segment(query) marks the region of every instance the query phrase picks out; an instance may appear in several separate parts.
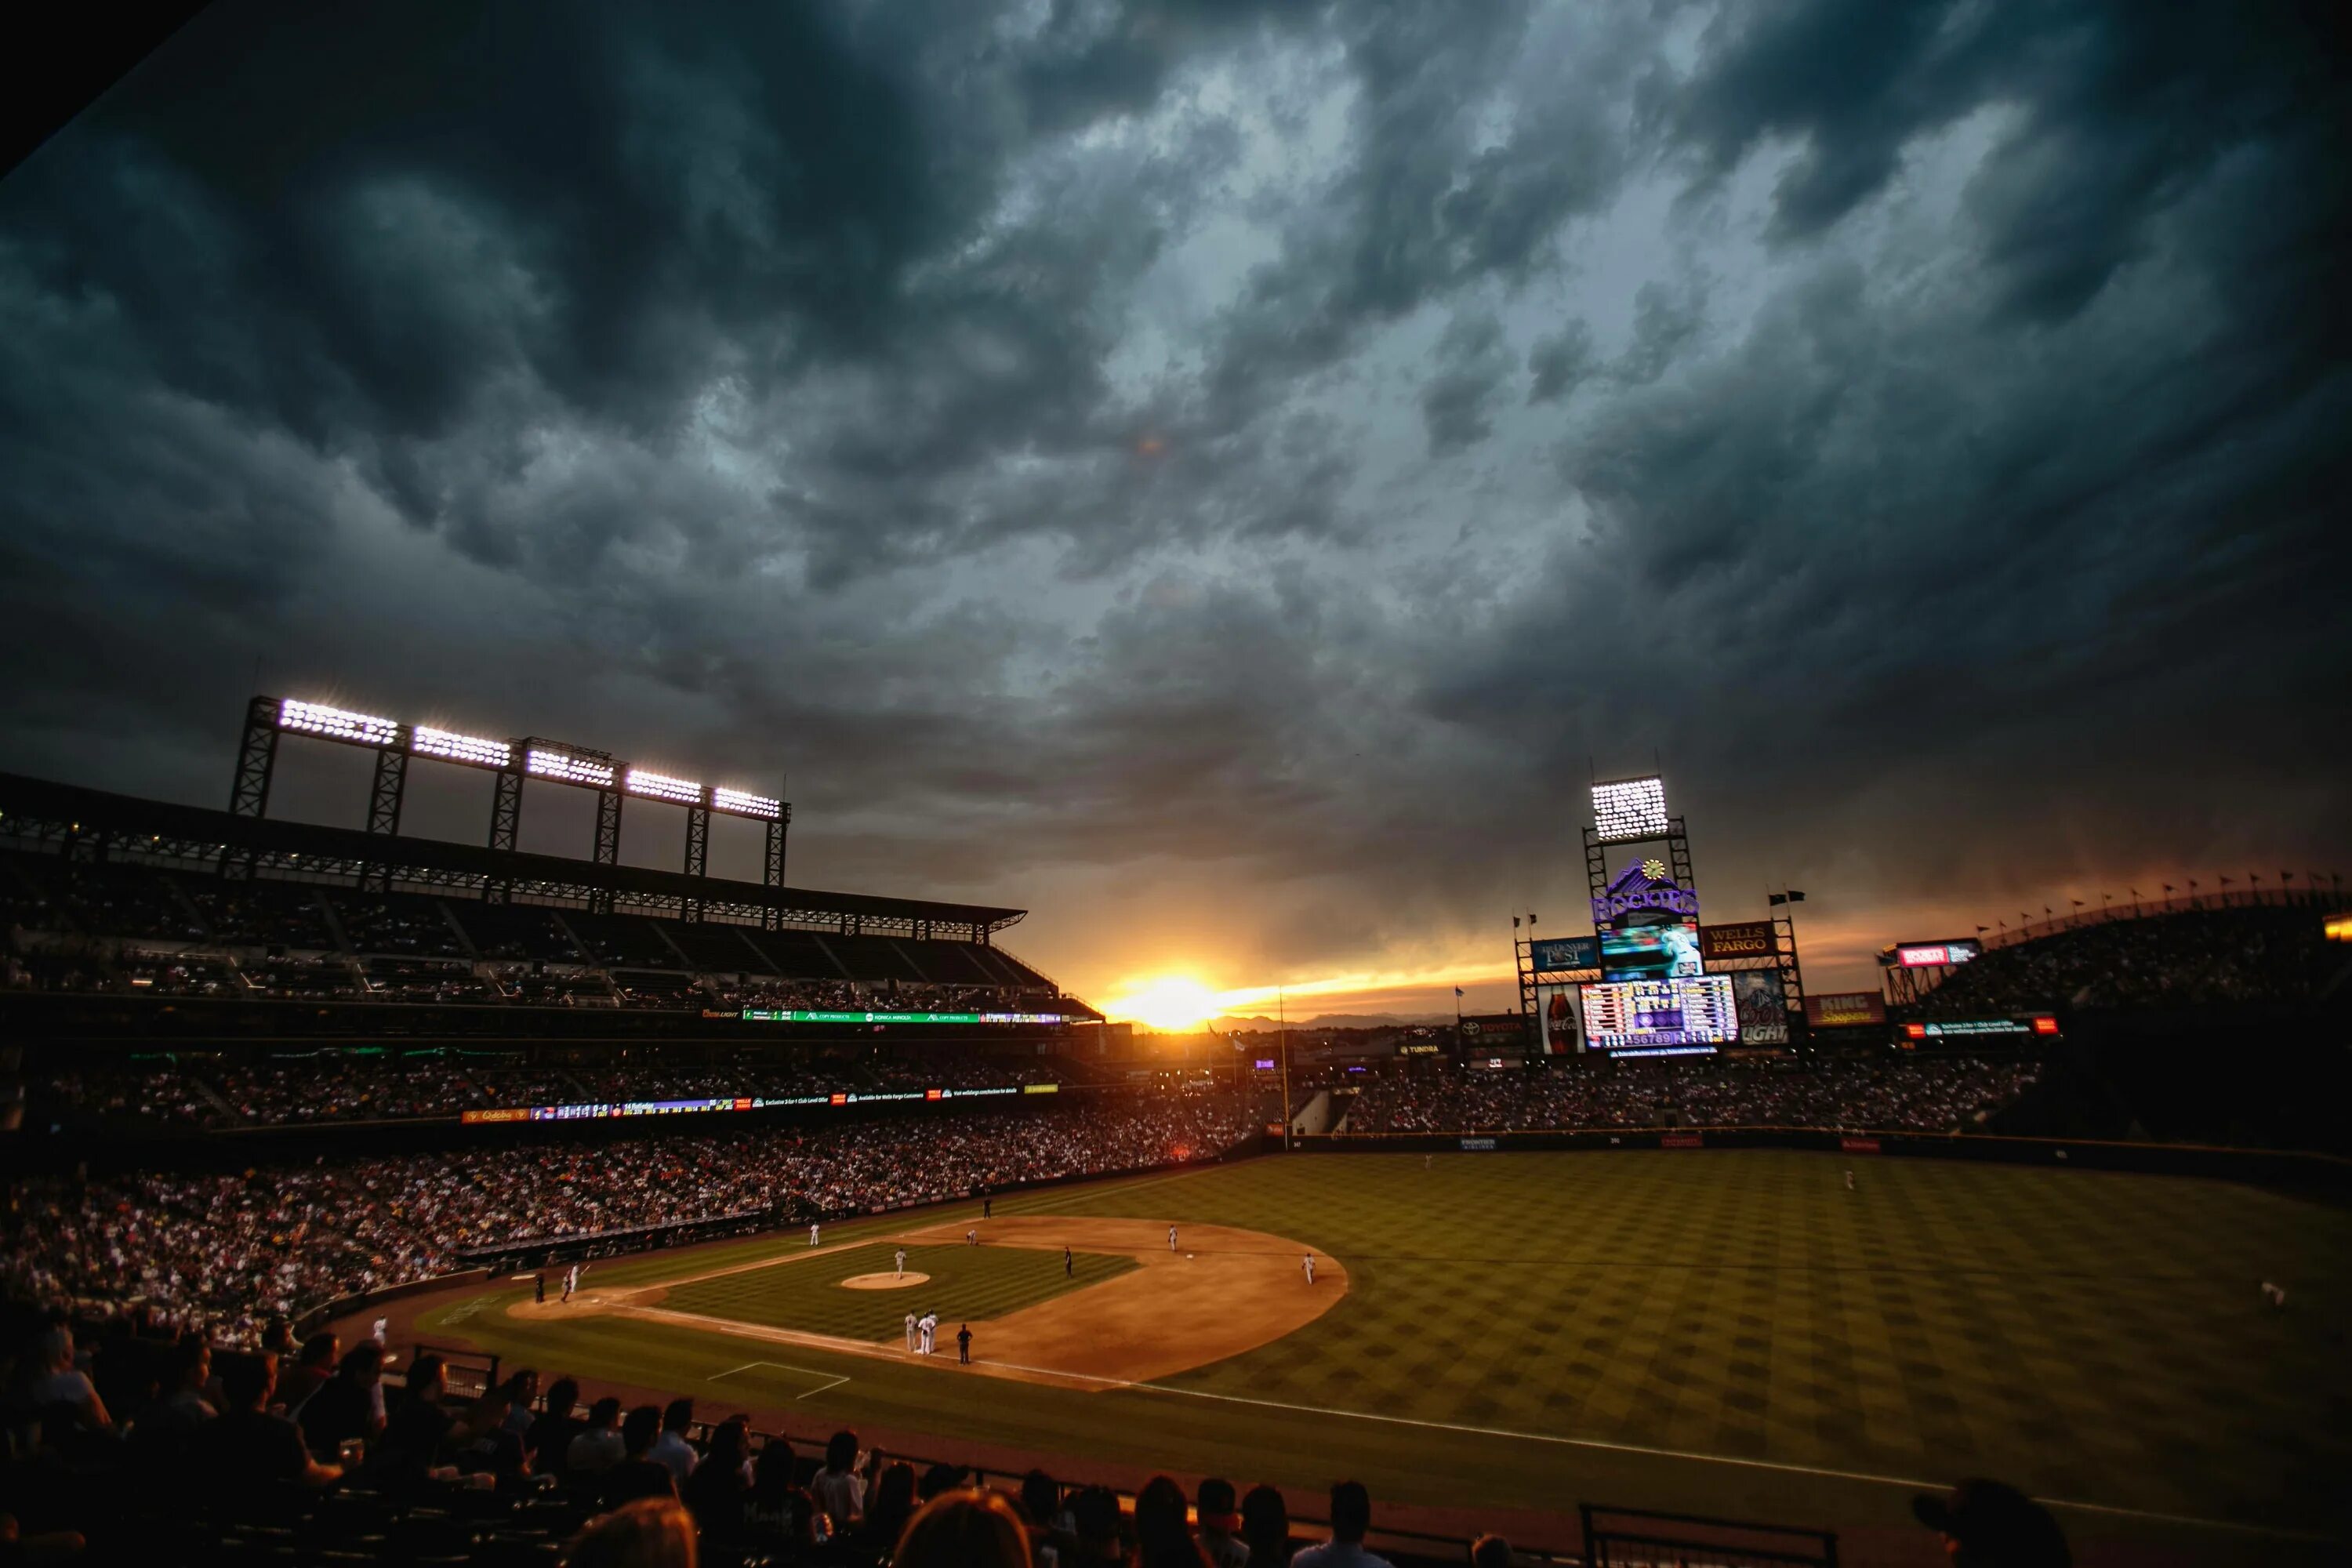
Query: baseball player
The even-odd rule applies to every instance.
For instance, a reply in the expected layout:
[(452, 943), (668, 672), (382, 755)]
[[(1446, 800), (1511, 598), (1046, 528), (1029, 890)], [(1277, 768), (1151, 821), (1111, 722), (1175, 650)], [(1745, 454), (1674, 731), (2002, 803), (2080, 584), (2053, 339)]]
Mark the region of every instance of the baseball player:
[(562, 1290), (562, 1300), (567, 1303), (578, 1289), (580, 1268), (576, 1263), (567, 1268)]
[(1844, 1183), (1846, 1189), (1850, 1192), (1856, 1190), (1856, 1181), (1854, 1172), (1848, 1168), (1844, 1173)]
[(1168, 1231), (1168, 1238), (1169, 1247), (1172, 1255), (1178, 1250), (1178, 1226), (1171, 1225)]
[(2263, 1297), (2275, 1309), (2283, 1309), (2286, 1299), (2286, 1290), (2273, 1282), (2263, 1281), (2261, 1287)]
[[(906, 1257), (905, 1249), (901, 1247), (895, 1252), (895, 1266), (897, 1277), (903, 1278)], [(911, 1313), (908, 1318), (911, 1323)]]
[(1066, 1278), (1072, 1278), (1074, 1271), (1074, 1262), (1071, 1249), (1066, 1245), (1065, 1253), (1065, 1267)]
[(921, 1353), (929, 1355), (936, 1352), (936, 1337), (939, 1317), (935, 1310), (927, 1313), (919, 1323), (921, 1340), (920, 1346)]
[(918, 1332), (918, 1321), (914, 1312), (908, 1311), (905, 1316), (904, 1331), (906, 1350), (911, 1353), (916, 1350)]
[(380, 1347), (386, 1345), (388, 1335), (388, 1318), (380, 1316), (373, 1321), (371, 1332), (372, 1339)]
[(813, 1248), (818, 1247), (821, 1244), (821, 1224), (813, 1221), (809, 1228), (809, 1246)]
[(979, 1243), (976, 1229), (967, 1228), (967, 1245), (976, 1247)]
[(960, 1364), (970, 1364), (971, 1361), (970, 1351), (972, 1335), (968, 1323), (961, 1326), (958, 1337)]
[(1315, 1281), (1315, 1256), (1310, 1252), (1303, 1256), (1302, 1264), (1306, 1283), (1311, 1287)]

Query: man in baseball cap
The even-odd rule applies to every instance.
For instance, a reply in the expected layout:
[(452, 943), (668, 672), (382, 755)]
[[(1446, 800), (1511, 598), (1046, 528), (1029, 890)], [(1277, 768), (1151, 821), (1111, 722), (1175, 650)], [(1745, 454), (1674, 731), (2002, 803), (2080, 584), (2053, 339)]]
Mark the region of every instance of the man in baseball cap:
[(1988, 1479), (1965, 1479), (1946, 1498), (1922, 1494), (1913, 1498), (1913, 1512), (1921, 1522), (1941, 1533), (1955, 1568), (2071, 1568), (2071, 1553), (2057, 1523), (2048, 1511), (2015, 1488)]

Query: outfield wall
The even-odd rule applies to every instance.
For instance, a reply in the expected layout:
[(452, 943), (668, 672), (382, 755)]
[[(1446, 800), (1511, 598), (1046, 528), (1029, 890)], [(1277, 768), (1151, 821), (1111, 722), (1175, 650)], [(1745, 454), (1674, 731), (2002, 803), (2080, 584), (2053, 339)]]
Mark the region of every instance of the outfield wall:
[(2184, 1144), (2027, 1138), (1979, 1134), (1772, 1127), (1707, 1127), (1522, 1131), (1337, 1133), (1296, 1139), (1293, 1148), (1301, 1152), (1403, 1152), (1533, 1151), (1683, 1150), (1774, 1148), (1853, 1155), (1934, 1158), (2199, 1176), (2308, 1189), (2352, 1197), (2352, 1161), (2328, 1154)]

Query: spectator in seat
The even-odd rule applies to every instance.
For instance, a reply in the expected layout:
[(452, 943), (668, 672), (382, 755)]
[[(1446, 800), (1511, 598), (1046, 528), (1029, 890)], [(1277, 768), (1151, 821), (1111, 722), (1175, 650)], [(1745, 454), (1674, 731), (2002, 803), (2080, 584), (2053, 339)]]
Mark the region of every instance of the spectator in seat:
[(814, 1498), (795, 1483), (793, 1457), (789, 1444), (780, 1439), (770, 1441), (761, 1448), (755, 1462), (752, 1486), (744, 1504), (745, 1539), (754, 1545), (789, 1558), (803, 1555), (817, 1544), (813, 1527), (818, 1516)]
[(1196, 1492), (1198, 1537), (1202, 1552), (1213, 1568), (1243, 1568), (1250, 1561), (1250, 1549), (1237, 1535), (1242, 1524), (1234, 1485), (1223, 1478), (1209, 1477), (1202, 1481)]
[(1075, 1545), (1074, 1563), (1090, 1568), (1123, 1562), (1125, 1555), (1120, 1538), (1120, 1513), (1118, 1498), (1107, 1488), (1098, 1485), (1084, 1488), (1069, 1501)]
[(662, 1429), (648, 1456), (669, 1470), (674, 1483), (681, 1488), (695, 1467), (698, 1458), (687, 1436), (694, 1420), (694, 1404), (692, 1398), (673, 1399), (662, 1412)]
[(61, 1405), (72, 1407), (79, 1424), (92, 1431), (110, 1430), (114, 1423), (89, 1376), (78, 1367), (75, 1342), (71, 1331), (61, 1326), (44, 1334), (37, 1347), (37, 1373), (30, 1390), (30, 1401), (37, 1411)]
[(216, 1506), (258, 1490), (290, 1482), (319, 1489), (341, 1479), (341, 1467), (319, 1463), (311, 1455), (296, 1423), (268, 1410), (277, 1372), (277, 1356), (266, 1352), (238, 1357), (223, 1367), (220, 1381), (226, 1408), (205, 1425), (197, 1451), (210, 1498)]
[(1953, 1568), (2071, 1568), (2071, 1551), (2055, 1520), (2046, 1510), (2013, 1487), (1989, 1479), (1964, 1479), (1947, 1498), (1923, 1494), (1913, 1499), (1913, 1512), (1921, 1522), (1940, 1532)]
[(824, 1466), (812, 1479), (809, 1489), (816, 1505), (827, 1521), (829, 1535), (844, 1535), (862, 1518), (866, 1505), (864, 1479), (855, 1473), (858, 1449), (856, 1434), (850, 1430), (836, 1431), (828, 1441)]
[(509, 1403), (506, 1425), (519, 1438), (527, 1432), (536, 1417), (533, 1408), (540, 1393), (540, 1375), (536, 1368), (523, 1368), (511, 1374), (503, 1386), (502, 1393)]
[(373, 1445), (382, 1434), (385, 1424), (382, 1379), (384, 1352), (373, 1339), (362, 1341), (341, 1355), (336, 1373), (307, 1399), (299, 1415), (299, 1426), (312, 1452), (324, 1458), (339, 1458), (343, 1442), (355, 1438)]
[(338, 1336), (330, 1331), (314, 1334), (303, 1342), (291, 1366), (281, 1360), (281, 1370), (273, 1396), (285, 1414), (299, 1420), (307, 1401), (333, 1377), (340, 1352)]
[(709, 1448), (680, 1490), (680, 1498), (705, 1534), (719, 1540), (740, 1540), (743, 1527), (745, 1504), (751, 1488), (747, 1418), (736, 1417), (721, 1423), (712, 1433)]
[(1281, 1491), (1270, 1486), (1259, 1485), (1244, 1497), (1242, 1507), (1242, 1539), (1248, 1548), (1253, 1568), (1282, 1568), (1290, 1562), (1291, 1552), (1286, 1504)]
[(1137, 1496), (1133, 1520), (1137, 1544), (1135, 1568), (1207, 1568), (1206, 1560), (1188, 1527), (1186, 1501), (1178, 1484), (1163, 1475), (1151, 1478)]
[(658, 1407), (643, 1405), (629, 1411), (621, 1429), (625, 1457), (606, 1470), (600, 1494), (600, 1506), (610, 1510), (643, 1499), (675, 1500), (676, 1485), (670, 1470), (649, 1456), (659, 1435), (662, 1416)]
[(428, 1352), (417, 1355), (410, 1364), (402, 1398), (387, 1420), (369, 1467), (392, 1485), (413, 1485), (422, 1482), (430, 1469), (443, 1461), (445, 1451), (460, 1436), (457, 1417), (446, 1408), (446, 1366), (440, 1356)]
[(567, 1477), (601, 1477), (626, 1456), (621, 1429), (621, 1400), (607, 1395), (593, 1402), (584, 1427), (572, 1438), (562, 1459)]
[(1365, 1550), (1362, 1542), (1370, 1526), (1370, 1504), (1368, 1490), (1359, 1482), (1349, 1480), (1337, 1483), (1330, 1489), (1330, 1521), (1333, 1537), (1329, 1542), (1303, 1549), (1291, 1559), (1295, 1568), (1391, 1568), (1385, 1560)]
[(561, 1480), (564, 1477), (571, 1444), (584, 1428), (574, 1414), (580, 1391), (576, 1380), (567, 1376), (559, 1378), (548, 1387), (544, 1409), (523, 1432), (524, 1447), (533, 1455), (534, 1469)]
[[(632, 1500), (594, 1520), (572, 1543), (564, 1560), (568, 1568), (697, 1568), (698, 1555), (694, 1521), (673, 1498), (653, 1497)], [(658, 1422), (659, 1414), (646, 1407)]]
[(916, 1510), (916, 1477), (911, 1466), (902, 1462), (885, 1467), (876, 1479), (865, 1516), (855, 1539), (858, 1549), (878, 1558), (887, 1557)]
[(948, 1491), (959, 1489), (964, 1484), (965, 1473), (962, 1468), (941, 1462), (933, 1464), (925, 1471), (918, 1487), (918, 1501), (926, 1503)]
[(1489, 1533), (1478, 1537), (1471, 1545), (1469, 1552), (1470, 1568), (1511, 1568), (1511, 1549), (1507, 1540), (1498, 1535)]
[(1023, 1478), (1020, 1494), (1022, 1507), (1029, 1521), (1032, 1558), (1038, 1568), (1055, 1568), (1063, 1556), (1076, 1544), (1067, 1529), (1067, 1515), (1061, 1506), (1059, 1487), (1053, 1478), (1041, 1469), (1033, 1469)]
[(1018, 1513), (1005, 1498), (992, 1491), (957, 1489), (942, 1493), (927, 1503), (908, 1526), (894, 1552), (894, 1568), (1031, 1568), (1032, 1559)]

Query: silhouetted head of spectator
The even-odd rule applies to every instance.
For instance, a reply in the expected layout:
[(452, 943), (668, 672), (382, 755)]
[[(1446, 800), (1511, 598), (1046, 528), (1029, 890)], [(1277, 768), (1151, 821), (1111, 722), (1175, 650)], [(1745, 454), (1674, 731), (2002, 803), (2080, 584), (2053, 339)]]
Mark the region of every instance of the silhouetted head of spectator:
[(1033, 1468), (1023, 1479), (1020, 1490), (1021, 1503), (1032, 1524), (1041, 1530), (1050, 1527), (1059, 1507), (1059, 1489), (1053, 1478), (1041, 1469)]
[(623, 1403), (616, 1397), (604, 1396), (593, 1403), (587, 1419), (591, 1427), (601, 1430), (613, 1428), (619, 1423)]
[(1098, 1561), (1116, 1561), (1123, 1556), (1119, 1537), (1120, 1513), (1117, 1496), (1106, 1487), (1089, 1486), (1079, 1491), (1069, 1502), (1074, 1528), (1081, 1556)]
[(580, 1392), (577, 1381), (570, 1376), (560, 1377), (548, 1387), (545, 1408), (549, 1415), (565, 1417), (572, 1415), (577, 1405)]
[(663, 1410), (661, 1420), (663, 1429), (684, 1436), (692, 1426), (694, 1417), (694, 1401), (689, 1397), (681, 1397), (671, 1401)]
[(649, 1498), (631, 1501), (595, 1519), (573, 1542), (565, 1559), (568, 1568), (697, 1568), (697, 1529), (688, 1511), (672, 1499)]
[(276, 1382), (278, 1357), (270, 1352), (237, 1355), (223, 1366), (220, 1376), (224, 1399), (228, 1410), (245, 1412), (264, 1410)]
[(282, 1358), (293, 1354), (297, 1347), (290, 1323), (283, 1316), (273, 1316), (265, 1327), (261, 1338), (261, 1348)]
[(411, 1363), (406, 1377), (405, 1386), (409, 1399), (437, 1402), (446, 1394), (446, 1367), (441, 1356), (431, 1352), (420, 1353)]
[(210, 1347), (200, 1336), (188, 1335), (173, 1347), (170, 1361), (169, 1386), (167, 1392), (200, 1394), (210, 1377), (212, 1362)]
[(311, 1335), (302, 1342), (298, 1360), (299, 1366), (318, 1369), (323, 1372), (337, 1361), (339, 1347), (338, 1337), (331, 1331), (322, 1331)]
[(1163, 1475), (1153, 1477), (1138, 1494), (1134, 1512), (1138, 1568), (1205, 1568), (1205, 1562), (1188, 1527), (1185, 1499), (1178, 1484)]
[(830, 1471), (845, 1473), (855, 1466), (858, 1441), (855, 1431), (842, 1430), (835, 1432), (828, 1440), (824, 1467)]
[(1471, 1545), (1469, 1554), (1471, 1568), (1510, 1568), (1511, 1550), (1507, 1539), (1492, 1533), (1479, 1536)]
[(941, 1462), (933, 1464), (925, 1471), (918, 1489), (919, 1500), (926, 1502), (961, 1485), (963, 1478), (962, 1468)]
[(1011, 1503), (997, 1492), (954, 1489), (933, 1499), (906, 1525), (893, 1558), (894, 1568), (1029, 1568), (1031, 1558), (1027, 1537)]
[(1982, 1478), (1963, 1480), (1947, 1498), (1922, 1494), (1913, 1499), (1913, 1511), (1921, 1522), (1940, 1532), (1955, 1568), (2069, 1568), (2072, 1554), (2057, 1522), (2046, 1510), (2012, 1486)]
[(622, 1427), (625, 1452), (631, 1458), (642, 1458), (652, 1447), (661, 1430), (661, 1412), (657, 1407), (648, 1405), (633, 1408), (628, 1412)]
[(1243, 1539), (1250, 1545), (1252, 1564), (1282, 1564), (1287, 1561), (1289, 1531), (1286, 1500), (1277, 1489), (1263, 1484), (1254, 1488), (1242, 1500)]
[(1334, 1539), (1340, 1542), (1360, 1543), (1370, 1528), (1371, 1513), (1369, 1492), (1360, 1481), (1342, 1480), (1330, 1489), (1330, 1522)]
[(704, 1463), (717, 1466), (723, 1469), (738, 1469), (750, 1458), (747, 1419), (739, 1416), (727, 1419), (712, 1430)]
[(338, 1367), (338, 1375), (363, 1386), (373, 1384), (381, 1380), (384, 1359), (384, 1350), (371, 1338), (362, 1341), (342, 1353)]

